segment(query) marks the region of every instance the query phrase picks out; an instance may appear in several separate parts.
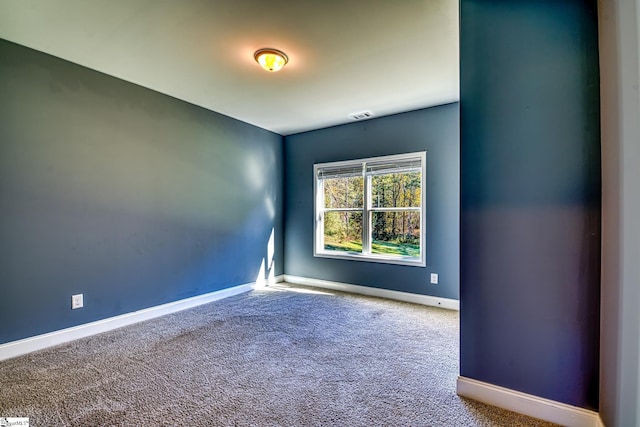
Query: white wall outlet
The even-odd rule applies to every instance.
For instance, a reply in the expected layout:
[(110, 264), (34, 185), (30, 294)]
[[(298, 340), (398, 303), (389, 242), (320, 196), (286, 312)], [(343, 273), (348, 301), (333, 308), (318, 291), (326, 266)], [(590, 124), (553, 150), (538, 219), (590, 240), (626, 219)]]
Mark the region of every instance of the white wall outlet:
[(72, 304), (71, 308), (74, 309), (82, 308), (83, 306), (83, 294), (75, 294), (77, 295), (72, 295)]
[(430, 276), (430, 283), (433, 284), (438, 284), (438, 274), (436, 273), (431, 273)]

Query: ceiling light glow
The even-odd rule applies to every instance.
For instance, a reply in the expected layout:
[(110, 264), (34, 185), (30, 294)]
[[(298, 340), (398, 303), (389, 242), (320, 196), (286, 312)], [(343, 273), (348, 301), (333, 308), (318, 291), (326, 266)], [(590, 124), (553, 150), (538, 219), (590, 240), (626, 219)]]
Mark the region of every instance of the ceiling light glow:
[(272, 72), (276, 72), (283, 68), (288, 61), (287, 55), (283, 52), (275, 49), (269, 48), (260, 49), (254, 53), (254, 57), (260, 66), (267, 71)]

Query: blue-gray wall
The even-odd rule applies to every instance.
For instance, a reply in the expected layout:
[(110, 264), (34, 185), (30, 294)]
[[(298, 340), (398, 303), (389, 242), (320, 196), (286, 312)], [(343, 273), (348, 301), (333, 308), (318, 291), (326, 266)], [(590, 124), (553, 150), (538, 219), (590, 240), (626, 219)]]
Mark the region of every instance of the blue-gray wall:
[[(255, 281), (263, 259), (267, 258), (270, 235), (275, 234), (275, 274), (283, 274), (282, 215), (282, 136), (6, 41), (0, 42), (0, 343), (15, 340), (249, 282)], [(84, 293), (84, 309), (70, 310), (71, 294)]]
[[(459, 296), (459, 107), (457, 103), (293, 135), (285, 137), (285, 274), (455, 299)], [(427, 151), (426, 208), (427, 268), (347, 260), (313, 257), (314, 214), (313, 193), (313, 164), (419, 151)], [(439, 285), (431, 285), (428, 278), (431, 272), (439, 273)]]
[(600, 159), (598, 37), (596, 1), (575, 0), (551, 1), (542, 0), (461, 0), (461, 278), (461, 375), (523, 392), (590, 409), (598, 409), (598, 375), (600, 268)]

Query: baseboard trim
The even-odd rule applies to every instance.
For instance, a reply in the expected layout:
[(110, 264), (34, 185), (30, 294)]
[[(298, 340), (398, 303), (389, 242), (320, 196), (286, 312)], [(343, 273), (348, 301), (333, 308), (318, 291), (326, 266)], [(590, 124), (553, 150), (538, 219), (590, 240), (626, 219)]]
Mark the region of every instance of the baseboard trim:
[(604, 427), (598, 413), (570, 405), (501, 387), (464, 377), (459, 376), (457, 382), (457, 394), (461, 396), (543, 420), (569, 427)]
[(605, 427), (605, 425), (599, 413), (596, 425), (599, 427)]
[(290, 283), (328, 289), (390, 299), (430, 306), (459, 311), (459, 301), (451, 299), (430, 296), (424, 295), (364, 286), (303, 277), (284, 274), (284, 281)]
[(140, 310), (52, 332), (7, 343), (0, 345), (0, 361), (23, 355), (35, 351), (62, 344), (75, 340), (115, 329), (183, 310), (250, 291), (255, 288), (255, 283), (249, 283), (204, 294)]

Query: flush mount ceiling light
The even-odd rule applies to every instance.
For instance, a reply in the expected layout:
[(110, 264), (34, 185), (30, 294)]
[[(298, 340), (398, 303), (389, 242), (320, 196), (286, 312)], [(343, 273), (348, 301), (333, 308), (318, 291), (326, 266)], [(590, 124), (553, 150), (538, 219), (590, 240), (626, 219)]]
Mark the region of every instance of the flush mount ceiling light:
[(272, 72), (276, 72), (283, 68), (288, 61), (287, 55), (283, 52), (275, 49), (269, 48), (260, 49), (254, 53), (254, 57), (260, 66), (267, 71)]

